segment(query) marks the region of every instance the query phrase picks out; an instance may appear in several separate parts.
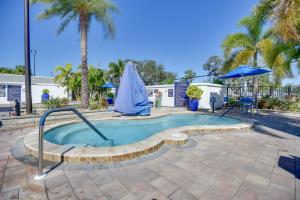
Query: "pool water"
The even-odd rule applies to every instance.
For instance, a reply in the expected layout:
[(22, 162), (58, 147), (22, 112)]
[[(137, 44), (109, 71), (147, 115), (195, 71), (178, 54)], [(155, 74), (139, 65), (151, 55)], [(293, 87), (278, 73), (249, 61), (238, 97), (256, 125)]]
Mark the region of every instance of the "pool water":
[[(177, 115), (170, 115), (153, 119), (137, 120), (112, 120), (96, 121), (92, 122), (100, 132), (110, 139), (113, 139), (113, 145), (116, 146), (134, 143), (142, 140), (164, 130), (181, 126), (198, 125), (228, 125), (240, 123), (240, 120), (232, 118), (208, 115), (192, 114), (179, 114)], [(103, 146), (107, 146), (103, 139), (86, 125), (83, 123), (76, 123), (74, 124), (69, 124), (57, 127), (45, 132), (44, 138), (50, 142), (57, 144), (71, 144), (79, 146), (84, 145), (89, 145), (97, 147)]]

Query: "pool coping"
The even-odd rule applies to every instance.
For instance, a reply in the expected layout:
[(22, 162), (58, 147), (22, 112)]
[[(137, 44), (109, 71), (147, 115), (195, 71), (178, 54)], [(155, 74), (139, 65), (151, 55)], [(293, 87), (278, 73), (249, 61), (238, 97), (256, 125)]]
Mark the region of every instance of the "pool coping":
[[(88, 146), (82, 147), (71, 145), (62, 145), (51, 143), (44, 139), (44, 160), (56, 162), (79, 163), (105, 163), (129, 160), (149, 154), (150, 154), (158, 150), (163, 144), (180, 145), (187, 143), (190, 134), (213, 133), (219, 132), (220, 133), (224, 133), (234, 131), (247, 130), (253, 128), (255, 122), (243, 118), (232, 116), (229, 117), (241, 120), (241, 123), (230, 125), (207, 125), (185, 126), (167, 129), (157, 133), (141, 141), (134, 143), (125, 145), (109, 147), (96, 147)], [(26, 152), (36, 157), (38, 153), (38, 144), (39, 130), (36, 128), (24, 137), (24, 145)], [(134, 120), (138, 119), (143, 120), (156, 118), (176, 114), (206, 114), (204, 113), (195, 113), (187, 111), (185, 112), (181, 112), (165, 114), (158, 114), (146, 117), (136, 117), (122, 118), (108, 117), (100, 119), (96, 117), (91, 120), (108, 120), (112, 119), (125, 120)], [(78, 120), (70, 120), (46, 126), (45, 131), (68, 124), (80, 122)]]

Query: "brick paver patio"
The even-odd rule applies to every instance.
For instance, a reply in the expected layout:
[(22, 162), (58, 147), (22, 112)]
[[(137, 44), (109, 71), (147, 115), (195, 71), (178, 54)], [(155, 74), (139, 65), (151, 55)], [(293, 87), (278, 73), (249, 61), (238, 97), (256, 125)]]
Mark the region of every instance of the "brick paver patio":
[(17, 161), (11, 154), (11, 146), (32, 129), (27, 129), (0, 133), (0, 199), (105, 199), (110, 200), (119, 199), (126, 200), (143, 199), (150, 200), (155, 199), (159, 200), (170, 199), (176, 200), (195, 199), (236, 199), (285, 199), (296, 199), (296, 194), (299, 189), (299, 179), (295, 178), (300, 167), (296, 165), (296, 161), (300, 156), (299, 152), (300, 143), (298, 137), (286, 139), (250, 131), (239, 133), (229, 133), (201, 135), (195, 135), (191, 137), (193, 145), (187, 145), (183, 147), (176, 147), (168, 146), (166, 151), (156, 158), (124, 167), (107, 169), (73, 170), (52, 170), (43, 181), (37, 181), (32, 178), (38, 173), (36, 168)]

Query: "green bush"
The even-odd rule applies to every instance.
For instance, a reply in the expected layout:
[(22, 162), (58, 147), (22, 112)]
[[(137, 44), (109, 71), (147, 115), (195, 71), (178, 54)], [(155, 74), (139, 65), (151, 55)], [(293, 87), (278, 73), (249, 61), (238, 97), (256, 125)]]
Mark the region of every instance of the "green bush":
[(233, 106), (238, 106), (239, 105), (239, 101), (233, 98), (229, 98), (228, 103), (228, 105)]
[(112, 98), (113, 99), (114, 98), (114, 94), (112, 92), (108, 92), (110, 93), (107, 93), (106, 97), (108, 98)]
[(58, 98), (60, 97), (55, 98), (51, 97), (48, 101), (44, 101), (43, 103), (48, 110), (50, 109), (59, 108), (66, 107), (68, 104), (68, 99), (66, 98)]
[(95, 101), (90, 99), (89, 104), (89, 109), (93, 110), (98, 109), (100, 109), (100, 105), (99, 101)]
[(203, 94), (203, 90), (194, 85), (190, 85), (192, 86), (189, 86), (186, 93), (189, 98), (192, 99), (199, 99), (197, 100), (201, 99), (201, 97)]
[(89, 105), (89, 109), (93, 110), (97, 109), (101, 109), (109, 107), (108, 106), (108, 104), (106, 98), (102, 98), (98, 101), (90, 100)]
[(50, 91), (47, 89), (43, 89), (42, 92), (44, 94), (49, 94)]
[(263, 100), (266, 101), (267, 107), (269, 109), (277, 110), (288, 111), (300, 111), (300, 98), (298, 97), (293, 97), (291, 98), (289, 97), (282, 99), (277, 98), (273, 97), (268, 97)]

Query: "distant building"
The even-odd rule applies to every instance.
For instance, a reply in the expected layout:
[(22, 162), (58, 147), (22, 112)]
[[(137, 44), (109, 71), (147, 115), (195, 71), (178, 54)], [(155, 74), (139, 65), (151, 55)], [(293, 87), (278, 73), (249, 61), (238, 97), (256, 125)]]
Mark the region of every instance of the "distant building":
[[(13, 101), (18, 100), (22, 102), (25, 102), (25, 76), (23, 75), (7, 74), (0, 74), (0, 104), (8, 104), (12, 102)], [(41, 99), (42, 91), (43, 89), (47, 89), (50, 90), (49, 95), (53, 97), (67, 97), (67, 93), (64, 88), (55, 83), (53, 77), (33, 76), (31, 77), (32, 87), (32, 102), (35, 103), (41, 103)]]

